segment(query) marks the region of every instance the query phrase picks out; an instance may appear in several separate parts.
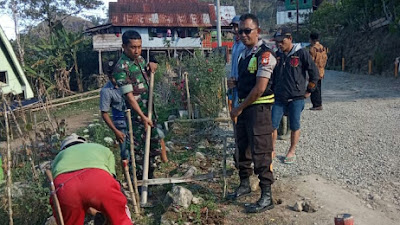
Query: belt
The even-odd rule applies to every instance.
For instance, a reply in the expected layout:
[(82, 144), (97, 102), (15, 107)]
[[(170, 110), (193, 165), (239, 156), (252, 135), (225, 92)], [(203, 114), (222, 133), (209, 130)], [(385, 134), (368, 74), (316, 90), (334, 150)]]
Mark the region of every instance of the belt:
[[(267, 103), (271, 104), (274, 103), (274, 94), (270, 94), (272, 95), (263, 96), (259, 98), (251, 104), (263, 104)], [(243, 102), (245, 100), (243, 99), (239, 99), (239, 103)]]

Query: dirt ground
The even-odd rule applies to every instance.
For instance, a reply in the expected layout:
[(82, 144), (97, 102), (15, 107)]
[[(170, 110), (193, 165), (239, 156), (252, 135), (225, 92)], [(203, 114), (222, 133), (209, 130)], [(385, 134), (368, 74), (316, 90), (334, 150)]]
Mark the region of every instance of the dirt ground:
[[(380, 206), (375, 209), (368, 208), (357, 196), (357, 194), (344, 189), (341, 187), (332, 183), (317, 175), (307, 175), (309, 176), (292, 177), (276, 181), (273, 187), (274, 201), (279, 203), (273, 209), (267, 212), (256, 214), (245, 214), (243, 204), (256, 201), (259, 197), (259, 191), (233, 204), (222, 205), (221, 211), (229, 212), (225, 218), (226, 224), (264, 224), (295, 225), (334, 224), (334, 218), (337, 214), (346, 213), (353, 215), (355, 224), (364, 225), (375, 225), (379, 224), (394, 225), (400, 221), (400, 216), (398, 209), (389, 206), (384, 202), (380, 202)], [(295, 212), (292, 208), (297, 201), (310, 201), (315, 207), (317, 211), (312, 213), (304, 212)]]

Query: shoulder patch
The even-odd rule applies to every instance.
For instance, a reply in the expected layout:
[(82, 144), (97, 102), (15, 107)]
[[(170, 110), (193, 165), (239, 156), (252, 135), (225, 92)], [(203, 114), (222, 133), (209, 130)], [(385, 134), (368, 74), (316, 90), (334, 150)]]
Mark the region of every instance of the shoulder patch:
[(263, 53), (262, 56), (261, 60), (261, 64), (264, 66), (268, 65), (270, 60), (269, 57), (270, 59), (270, 54), (272, 54), (268, 51), (267, 51)]

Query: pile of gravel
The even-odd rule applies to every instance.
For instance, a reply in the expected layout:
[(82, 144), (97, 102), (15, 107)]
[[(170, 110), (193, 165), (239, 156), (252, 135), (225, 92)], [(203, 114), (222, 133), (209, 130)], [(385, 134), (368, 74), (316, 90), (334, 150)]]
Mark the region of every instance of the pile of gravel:
[(295, 164), (289, 165), (281, 163), (290, 145), (290, 141), (277, 141), (276, 148), (278, 156), (275, 160), (274, 166), (276, 178), (312, 174), (317, 174), (359, 193), (360, 197), (370, 202), (381, 200), (393, 203), (400, 207), (400, 79), (363, 75), (356, 75), (333, 71), (327, 71), (322, 88), (324, 109), (320, 111), (311, 111), (307, 109), (311, 107), (310, 99), (306, 101), (306, 105), (302, 115), (300, 140), (297, 146), (297, 160)]

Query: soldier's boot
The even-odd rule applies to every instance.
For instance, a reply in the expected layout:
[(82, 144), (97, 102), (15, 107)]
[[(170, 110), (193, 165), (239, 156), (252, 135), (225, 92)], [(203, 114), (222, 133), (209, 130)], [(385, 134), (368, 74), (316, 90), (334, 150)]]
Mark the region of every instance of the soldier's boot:
[(238, 188), (235, 191), (235, 192), (228, 194), (227, 199), (230, 200), (236, 200), (237, 198), (245, 196), (251, 193), (250, 181), (248, 177), (240, 180), (240, 184)]
[(269, 185), (265, 185), (267, 186), (261, 186), (261, 196), (259, 200), (256, 203), (252, 204), (246, 206), (246, 212), (249, 213), (256, 213), (263, 212), (270, 209), (274, 208), (274, 207), (271, 190), (271, 186)]

